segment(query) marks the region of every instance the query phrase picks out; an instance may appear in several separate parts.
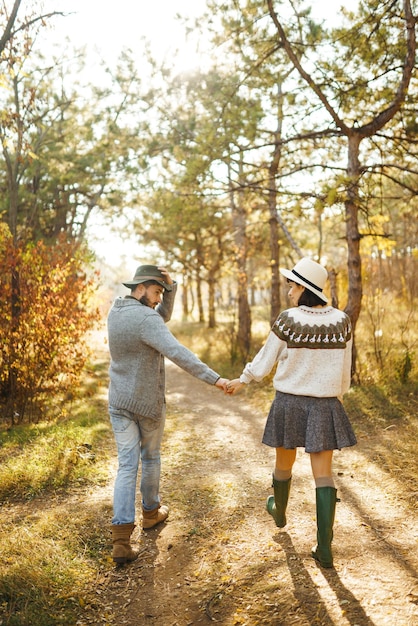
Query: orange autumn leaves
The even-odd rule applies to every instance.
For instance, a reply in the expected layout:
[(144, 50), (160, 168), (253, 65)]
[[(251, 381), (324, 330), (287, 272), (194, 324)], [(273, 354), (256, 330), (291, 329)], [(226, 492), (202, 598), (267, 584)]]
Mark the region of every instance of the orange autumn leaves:
[(51, 247), (42, 242), (26, 244), (15, 243), (4, 229), (0, 234), (0, 331), (2, 339), (0, 347), (0, 405), (2, 418), (13, 424), (47, 418), (57, 411), (59, 400), (74, 390), (87, 357), (87, 351), (84, 340), (87, 331), (91, 329), (99, 318), (99, 312), (92, 302), (97, 276), (86, 274), (86, 252), (78, 245), (63, 239)]

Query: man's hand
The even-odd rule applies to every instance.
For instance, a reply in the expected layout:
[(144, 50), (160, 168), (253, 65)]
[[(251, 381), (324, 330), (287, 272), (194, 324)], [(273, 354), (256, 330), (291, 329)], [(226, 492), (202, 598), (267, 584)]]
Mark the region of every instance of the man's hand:
[(158, 267), (158, 270), (163, 274), (165, 282), (170, 285), (174, 283), (174, 282), (170, 276), (167, 269), (163, 267)]
[(229, 379), (224, 378), (220, 378), (216, 381), (215, 386), (221, 389), (226, 393), (227, 393), (227, 384), (229, 383)]
[(226, 388), (226, 392), (228, 395), (232, 395), (241, 388), (244, 384), (245, 383), (241, 383), (239, 378), (238, 378), (231, 380), (227, 383)]

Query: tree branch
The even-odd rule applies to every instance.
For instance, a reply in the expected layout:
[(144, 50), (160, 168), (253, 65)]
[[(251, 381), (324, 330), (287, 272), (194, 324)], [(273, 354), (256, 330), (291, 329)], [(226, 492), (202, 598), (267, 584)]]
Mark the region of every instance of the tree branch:
[(273, 8), (273, 4), (272, 0), (267, 0), (268, 7), (270, 15), (275, 25), (280, 37), (282, 45), (292, 63), (302, 77), (308, 84), (318, 97), (325, 108), (331, 116), (338, 128), (346, 135), (350, 134), (350, 129), (345, 123), (337, 114), (322, 91), (309, 74), (305, 71), (286, 36), (286, 35), (282, 26), (278, 19), (277, 15)]
[[(54, 11), (54, 12), (49, 13), (38, 16), (20, 25), (16, 30), (11, 33), (11, 37), (19, 32), (28, 28), (34, 24), (45, 19), (47, 19), (54, 16), (61, 15), (59, 16), (64, 16), (68, 15), (67, 13), (63, 12), (58, 12)], [(20, 3), (21, 0), (19, 0)]]
[(20, 5), (22, 0), (15, 0), (12, 10), (10, 15), (3, 35), (0, 40), (0, 54), (2, 53), (9, 39), (13, 36), (12, 29), (14, 25)]
[(413, 15), (410, 0), (403, 0), (406, 30), (407, 51), (404, 62), (402, 76), (393, 101), (389, 106), (374, 117), (372, 121), (360, 127), (350, 128), (345, 123), (337, 114), (320, 88), (302, 66), (287, 38), (283, 28), (273, 8), (273, 0), (267, 0), (269, 12), (279, 34), (282, 45), (291, 62), (318, 97), (336, 124), (346, 136), (357, 135), (360, 139), (372, 136), (387, 124), (399, 110), (405, 99), (415, 64), (416, 42), (415, 25), (418, 19)]
[(369, 123), (361, 127), (355, 130), (362, 137), (368, 137), (373, 135), (385, 125), (399, 110), (405, 99), (415, 64), (416, 41), (415, 26), (417, 19), (412, 12), (410, 0), (404, 0), (403, 4), (404, 9), (406, 29), (407, 51), (404, 62), (402, 76), (395, 96), (392, 102), (386, 109), (381, 112)]

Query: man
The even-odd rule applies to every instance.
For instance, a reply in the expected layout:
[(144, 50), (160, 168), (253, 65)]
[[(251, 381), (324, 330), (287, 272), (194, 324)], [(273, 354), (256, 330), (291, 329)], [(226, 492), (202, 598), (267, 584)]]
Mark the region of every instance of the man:
[(221, 377), (176, 340), (165, 324), (171, 317), (177, 286), (165, 268), (152, 265), (143, 265), (137, 268), (134, 278), (122, 284), (131, 290), (130, 295), (115, 300), (108, 317), (108, 336), (111, 361), (110, 365), (109, 412), (118, 452), (118, 469), (114, 490), (114, 512), (112, 524), (113, 559), (117, 564), (135, 560), (139, 552), (131, 547), (130, 538), (135, 526), (135, 503), (138, 468), (141, 460), (141, 478), (140, 489), (142, 497), (143, 529), (150, 529), (166, 519), (169, 511), (168, 506), (162, 505), (159, 493), (160, 471), (160, 448), (165, 422), (165, 382), (164, 357), (168, 358), (190, 374), (225, 391), (227, 380)]

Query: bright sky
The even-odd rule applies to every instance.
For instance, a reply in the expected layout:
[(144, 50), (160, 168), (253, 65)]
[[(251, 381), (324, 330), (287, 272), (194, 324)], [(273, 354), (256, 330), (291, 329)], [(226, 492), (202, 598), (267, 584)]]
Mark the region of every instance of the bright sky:
[[(95, 59), (103, 57), (110, 65), (116, 61), (122, 48), (127, 47), (139, 52), (143, 49), (142, 37), (150, 40), (155, 57), (161, 60), (175, 50), (180, 50), (178, 61), (179, 70), (185, 70), (195, 65), (196, 42), (185, 40), (182, 23), (176, 19), (176, 15), (192, 18), (202, 14), (206, 5), (205, 0), (44, 0), (45, 10), (61, 11), (72, 14), (65, 17), (56, 17), (54, 32), (48, 32), (48, 39), (61, 43), (66, 36), (75, 47), (86, 45), (92, 54), (92, 67)], [(141, 250), (136, 241), (124, 240), (118, 238), (102, 225), (95, 223), (89, 236), (90, 246), (112, 267), (135, 267), (140, 262), (147, 262), (141, 258)], [(164, 253), (160, 261), (154, 257), (155, 262), (164, 262)]]
[[(191, 51), (195, 46), (186, 42), (182, 25), (176, 18), (177, 14), (189, 18), (198, 17), (205, 11), (206, 0), (43, 0), (47, 10), (63, 11), (72, 15), (56, 19), (57, 39), (62, 41), (62, 34), (66, 35), (77, 45), (87, 44), (92, 48), (97, 47), (108, 61), (113, 59), (124, 45), (136, 50), (141, 48), (141, 37), (145, 37), (151, 41), (156, 55), (162, 57), (175, 48), (182, 49), (181, 62), (185, 65), (190, 64)], [(307, 0), (306, 4), (312, 6), (312, 14), (315, 18), (331, 20), (337, 17), (341, 5), (348, 7), (357, 4), (357, 0), (337, 0), (329, 3), (324, 0)]]
[(204, 11), (206, 0), (44, 0), (46, 8), (73, 14), (62, 18), (56, 18), (56, 28), (59, 34), (58, 39), (64, 32), (76, 46), (86, 44), (92, 49), (99, 49), (103, 57), (110, 62), (116, 58), (123, 47), (141, 50), (141, 38), (145, 37), (152, 42), (153, 49), (155, 56), (161, 58), (176, 48), (183, 50), (181, 61), (185, 65), (190, 64), (191, 43), (186, 42), (182, 25), (176, 18), (176, 14), (191, 18), (196, 17)]
[[(183, 26), (176, 18), (176, 14), (192, 18), (203, 14), (206, 4), (205, 0), (43, 0), (46, 10), (61, 11), (72, 14), (65, 17), (55, 18), (55, 32), (49, 33), (47, 37), (61, 43), (66, 36), (76, 46), (88, 45), (89, 50), (100, 56), (111, 64), (116, 60), (122, 48), (127, 47), (140, 51), (142, 47), (141, 39), (145, 37), (151, 42), (153, 51), (156, 58), (162, 59), (176, 49), (181, 50), (178, 63), (179, 70), (185, 70), (196, 64), (196, 42), (185, 40)], [(105, 228), (95, 225), (94, 232), (100, 231), (100, 239), (89, 241), (99, 256), (103, 256), (114, 266), (128, 265), (134, 267), (140, 252), (136, 243), (118, 240)], [(357, 0), (336, 1), (332, 3), (324, 0), (311, 0), (312, 13), (315, 18), (332, 20), (336, 19), (341, 5), (349, 6), (355, 4)]]

